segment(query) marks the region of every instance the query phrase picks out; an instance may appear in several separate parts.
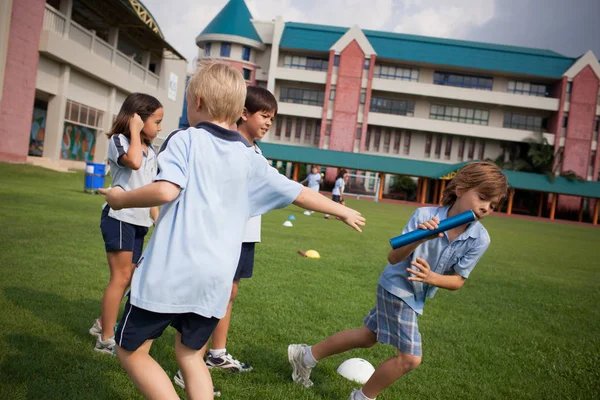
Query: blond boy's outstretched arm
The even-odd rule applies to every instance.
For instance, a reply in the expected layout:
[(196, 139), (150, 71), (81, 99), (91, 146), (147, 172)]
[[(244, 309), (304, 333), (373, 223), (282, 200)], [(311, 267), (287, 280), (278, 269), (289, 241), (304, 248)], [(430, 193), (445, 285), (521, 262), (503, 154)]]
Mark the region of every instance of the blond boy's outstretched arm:
[(180, 192), (180, 186), (167, 181), (157, 181), (134, 190), (129, 191), (125, 191), (120, 187), (107, 188), (103, 189), (98, 189), (99, 193), (105, 195), (107, 203), (112, 209), (117, 210), (124, 208), (144, 208), (158, 206), (165, 204), (176, 199)]
[(307, 188), (303, 188), (293, 203), (298, 206), (307, 209), (323, 213), (331, 214), (340, 217), (343, 222), (359, 232), (363, 232), (360, 227), (365, 225), (365, 218), (357, 211), (349, 208), (333, 201), (313, 190)]

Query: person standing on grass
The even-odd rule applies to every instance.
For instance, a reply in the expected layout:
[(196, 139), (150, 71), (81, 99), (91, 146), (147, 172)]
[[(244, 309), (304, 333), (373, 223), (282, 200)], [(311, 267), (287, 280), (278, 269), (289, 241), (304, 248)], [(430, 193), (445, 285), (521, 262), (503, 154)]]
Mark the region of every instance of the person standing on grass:
[(188, 398), (199, 400), (212, 399), (214, 394), (211, 377), (203, 357), (207, 342), (219, 322), (226, 314), (246, 224), (249, 218), (291, 204), (341, 216), (346, 224), (360, 232), (366, 221), (358, 212), (338, 204), (288, 179), (271, 166), (244, 137), (228, 128), (242, 116), (246, 95), (246, 85), (240, 71), (223, 63), (204, 60), (190, 80), (186, 93), (188, 118), (191, 128), (170, 133), (158, 157), (159, 172), (153, 183), (131, 191), (125, 191), (118, 187), (100, 190), (106, 197), (108, 204), (115, 209), (164, 205), (157, 225), (133, 276), (130, 296), (116, 333), (116, 355), (143, 397), (160, 399), (179, 399), (170, 379), (161, 367), (149, 354), (153, 342), (170, 325), (176, 329), (175, 354), (183, 377)]
[(476, 221), (388, 252), (388, 263), (379, 280), (376, 305), (364, 319), (364, 325), (358, 329), (339, 332), (315, 345), (293, 344), (288, 347), (288, 359), (292, 367), (292, 380), (308, 388), (313, 384), (310, 378), (312, 368), (323, 358), (357, 348), (370, 348), (378, 342), (392, 345), (398, 349), (398, 355), (380, 364), (371, 377), (360, 390), (354, 390), (350, 395), (349, 400), (373, 400), (387, 387), (404, 375), (420, 366), (422, 354), (421, 341), (417, 320), (422, 314), (426, 298), (432, 298), (438, 289), (459, 290), (490, 244), (490, 237), (480, 221), (494, 210), (499, 209), (506, 196), (508, 188), (507, 178), (495, 164), (487, 162), (473, 162), (462, 167), (443, 192), (443, 205), (439, 207), (424, 207), (416, 210), (403, 230), (403, 234), (417, 229), (436, 230), (440, 221), (471, 209), (478, 216)]
[(345, 181), (347, 177), (347, 171), (344, 169), (340, 169), (336, 178), (333, 190), (332, 191), (332, 201), (339, 203), (343, 203), (344, 201), (343, 195), (345, 186)]
[[(261, 241), (261, 215), (249, 219), (246, 225), (240, 256), (233, 280), (233, 284), (225, 317), (220, 320), (212, 336), (212, 346), (207, 354), (206, 365), (210, 368), (218, 368), (234, 372), (249, 372), (253, 368), (248, 364), (240, 361), (227, 352), (226, 346), (231, 317), (233, 301), (237, 296), (240, 280), (252, 277), (254, 264), (255, 244)], [(258, 155), (262, 153), (256, 142), (264, 137), (271, 127), (277, 113), (278, 105), (274, 96), (266, 89), (249, 85), (241, 118), (237, 122), (237, 130), (254, 148)], [(174, 382), (179, 386), (185, 389), (185, 383), (180, 370), (174, 377)]]
[[(145, 237), (149, 228), (158, 217), (158, 207), (115, 210), (105, 203), (102, 210), (100, 225), (110, 270), (110, 279), (102, 300), (101, 317), (95, 320), (88, 332), (97, 338), (94, 350), (102, 353), (113, 354), (115, 349), (114, 330), (121, 301), (126, 290), (130, 284), (134, 269), (142, 252)], [(157, 99), (149, 95), (141, 93), (133, 93), (126, 98), (116, 118), (111, 130), (107, 135), (109, 139), (108, 159), (113, 186), (118, 186), (127, 191), (133, 190), (152, 182), (157, 172), (157, 157), (151, 144), (161, 130), (161, 124), (163, 117), (163, 107)]]
[(311, 173), (300, 183), (302, 184), (307, 183), (307, 186), (311, 189), (316, 191), (319, 192), (320, 188), (320, 184), (322, 179), (322, 175), (319, 172), (319, 167), (315, 166), (312, 166), (311, 171)]

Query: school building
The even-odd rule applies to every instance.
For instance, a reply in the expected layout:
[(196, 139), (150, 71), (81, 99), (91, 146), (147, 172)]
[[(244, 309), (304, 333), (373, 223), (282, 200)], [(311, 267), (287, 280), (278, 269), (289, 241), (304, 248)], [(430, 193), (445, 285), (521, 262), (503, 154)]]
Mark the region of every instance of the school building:
[(139, 0), (106, 0), (98, 1), (76, 0), (3, 0), (0, 4), (0, 115), (0, 162), (25, 162), (52, 167), (59, 170), (85, 168), (85, 162), (105, 163), (108, 142), (104, 134), (109, 130), (126, 96), (134, 92), (143, 92), (157, 97), (164, 107), (163, 135), (177, 128), (183, 102), (187, 62), (164, 38), (161, 30), (152, 15)]
[[(576, 58), (567, 57), (554, 51), (369, 30), (292, 22), (279, 17), (271, 21), (255, 21), (243, 0), (230, 0), (196, 38), (199, 59), (210, 58), (224, 60), (240, 69), (248, 84), (262, 86), (274, 93), (279, 103), (279, 112), (275, 125), (262, 141), (265, 154), (270, 159), (313, 163), (367, 171), (366, 165), (376, 169), (366, 173), (379, 174), (384, 179), (383, 192), (388, 191), (397, 172), (419, 177), (420, 201), (435, 202), (441, 191), (440, 175), (427, 176), (424, 171), (445, 171), (470, 160), (501, 159), (507, 162), (518, 156), (518, 143), (546, 140), (556, 151), (557, 173), (572, 171), (590, 183), (599, 181), (600, 154), (597, 150), (600, 119), (600, 62), (591, 51)], [(569, 196), (578, 192), (558, 187), (564, 179), (557, 176), (555, 196), (541, 197), (540, 203), (557, 203), (558, 208), (581, 209), (583, 196)], [(584, 206), (590, 213), (594, 195), (600, 198), (600, 185), (583, 185), (591, 196)], [(513, 187), (531, 189), (532, 185), (516, 181), (513, 173)], [(327, 178), (332, 179), (336, 169), (327, 170)]]

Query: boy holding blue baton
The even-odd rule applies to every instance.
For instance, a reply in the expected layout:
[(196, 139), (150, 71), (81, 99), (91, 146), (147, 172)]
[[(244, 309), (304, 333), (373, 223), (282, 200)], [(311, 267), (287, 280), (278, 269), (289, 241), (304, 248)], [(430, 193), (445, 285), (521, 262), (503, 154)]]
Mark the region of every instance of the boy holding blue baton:
[(379, 280), (376, 305), (364, 319), (364, 324), (360, 329), (342, 331), (313, 346), (293, 344), (288, 347), (288, 357), (293, 369), (292, 377), (294, 381), (307, 387), (313, 386), (310, 377), (312, 368), (323, 358), (357, 348), (369, 348), (379, 342), (392, 345), (398, 349), (398, 355), (381, 363), (361, 390), (353, 390), (348, 400), (373, 400), (385, 389), (401, 377), (419, 366), (422, 358), (421, 337), (418, 328), (417, 317), (422, 315), (426, 297), (432, 298), (438, 289), (459, 290), (490, 244), (490, 237), (479, 221), (500, 207), (506, 196), (508, 188), (507, 178), (495, 164), (487, 162), (473, 162), (462, 167), (444, 191), (441, 207), (424, 207), (416, 210), (403, 230), (402, 235), (417, 230), (436, 231), (442, 221), (472, 210), (477, 220), (467, 224), (460, 225), (391, 250), (388, 255), (388, 263)]

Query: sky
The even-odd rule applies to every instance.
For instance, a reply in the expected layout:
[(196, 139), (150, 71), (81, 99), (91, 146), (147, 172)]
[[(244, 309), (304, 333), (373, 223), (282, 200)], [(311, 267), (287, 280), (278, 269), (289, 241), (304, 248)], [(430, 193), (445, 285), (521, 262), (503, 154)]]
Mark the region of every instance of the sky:
[[(600, 59), (600, 0), (245, 0), (255, 20), (271, 20), (280, 15), (286, 21), (301, 22), (349, 27), (357, 25), (364, 29), (368, 29), (519, 46), (549, 49), (570, 57), (577, 57), (590, 50)], [(167, 41), (186, 57), (190, 65), (197, 54), (195, 38), (229, 0), (142, 0), (156, 19)]]

